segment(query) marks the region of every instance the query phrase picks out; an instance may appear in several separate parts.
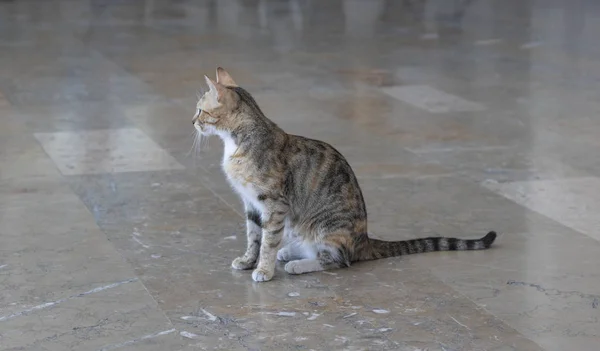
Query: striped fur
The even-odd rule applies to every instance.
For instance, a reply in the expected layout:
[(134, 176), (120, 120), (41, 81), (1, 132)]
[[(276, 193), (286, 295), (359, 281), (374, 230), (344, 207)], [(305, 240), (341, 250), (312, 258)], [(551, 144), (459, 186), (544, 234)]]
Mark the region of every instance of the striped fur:
[(362, 259), (375, 259), (421, 253), (440, 251), (452, 251), (475, 250), (480, 250), (489, 248), (496, 238), (496, 233), (491, 231), (481, 239), (468, 240), (455, 238), (437, 237), (420, 238), (402, 241), (385, 241), (374, 239), (369, 239), (372, 249)]
[(436, 251), (471, 250), (488, 249), (495, 239), (497, 234), (491, 231), (481, 239), (469, 240), (454, 238), (436, 237), (399, 241), (385, 241), (369, 238), (367, 227), (367, 213), (362, 192), (352, 169), (346, 160), (335, 148), (324, 142), (286, 133), (265, 116), (252, 96), (245, 90), (237, 85), (225, 70), (217, 68), (217, 82), (206, 77), (210, 90), (199, 100), (193, 121), (196, 129), (204, 135), (219, 135), (224, 142), (223, 170), (232, 187), (241, 197), (247, 211), (247, 251), (232, 262), (233, 269), (254, 269), (253, 280), (266, 281), (273, 277), (276, 260), (287, 261), (285, 269), (291, 275), (350, 266), (352, 262)]

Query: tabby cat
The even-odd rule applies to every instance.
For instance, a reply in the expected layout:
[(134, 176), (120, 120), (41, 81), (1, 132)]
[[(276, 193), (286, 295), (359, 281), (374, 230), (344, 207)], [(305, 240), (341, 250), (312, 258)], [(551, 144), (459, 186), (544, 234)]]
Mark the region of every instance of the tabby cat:
[(258, 282), (271, 280), (274, 274), (276, 259), (285, 262), (285, 270), (292, 275), (350, 266), (352, 262), (434, 251), (463, 250), (477, 250), (489, 248), (496, 238), (496, 233), (492, 231), (480, 239), (468, 240), (455, 238), (433, 237), (401, 241), (385, 241), (369, 238), (367, 228), (367, 213), (361, 190), (351, 167), (338, 151), (325, 142), (288, 134), (265, 116), (252, 96), (237, 84), (223, 68), (218, 67), (216, 82), (205, 76), (209, 90), (199, 99), (193, 121), (194, 128), (202, 135), (218, 135), (224, 143), (223, 169), (231, 185), (241, 197), (245, 206), (247, 231), (247, 247), (245, 253), (231, 262), (233, 268), (242, 270), (255, 268), (251, 277)]

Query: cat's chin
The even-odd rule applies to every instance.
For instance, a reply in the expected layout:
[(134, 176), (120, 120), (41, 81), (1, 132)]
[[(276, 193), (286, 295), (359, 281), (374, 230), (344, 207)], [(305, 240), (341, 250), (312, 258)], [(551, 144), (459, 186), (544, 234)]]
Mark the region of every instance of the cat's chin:
[(201, 133), (203, 137), (209, 137), (216, 136), (220, 136), (220, 133), (219, 133), (215, 131), (209, 131), (206, 130), (202, 133)]
[(210, 136), (215, 135), (215, 133), (207, 129), (208, 128), (195, 127), (197, 133), (203, 137), (207, 137)]

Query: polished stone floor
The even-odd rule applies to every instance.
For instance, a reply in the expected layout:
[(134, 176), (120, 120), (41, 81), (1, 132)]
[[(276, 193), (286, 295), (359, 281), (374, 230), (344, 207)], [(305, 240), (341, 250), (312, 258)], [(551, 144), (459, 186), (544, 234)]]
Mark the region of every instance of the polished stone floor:
[[(244, 1), (162, 0), (0, 0), (0, 350), (455, 350), (600, 350), (600, 53), (600, 3), (592, 0), (337, 0)], [(439, 253), (360, 263), (348, 269), (289, 277), (279, 266), (274, 281), (254, 284), (249, 272), (232, 271), (229, 263), (245, 249), (245, 226), (239, 201), (227, 185), (219, 168), (222, 147), (219, 139), (195, 146), (191, 120), (204, 74), (213, 75), (218, 64), (228, 69), (239, 84), (254, 94), (265, 113), (289, 132), (325, 140), (343, 152), (359, 176), (369, 211), (369, 225), (374, 237), (397, 240), (429, 235), (478, 236), (493, 228), (501, 235), (490, 251)]]

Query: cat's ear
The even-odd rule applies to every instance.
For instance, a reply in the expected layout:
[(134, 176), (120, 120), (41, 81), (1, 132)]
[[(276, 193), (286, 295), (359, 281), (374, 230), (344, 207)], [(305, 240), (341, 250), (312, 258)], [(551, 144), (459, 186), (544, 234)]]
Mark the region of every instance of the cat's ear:
[(209, 88), (209, 93), (213, 94), (211, 93), (217, 94), (217, 89), (214, 82), (207, 76), (205, 75), (204, 77), (207, 85)]
[(208, 77), (206, 75), (204, 76), (207, 86), (208, 84), (209, 90), (208, 95), (212, 97), (215, 101), (219, 101), (223, 94), (223, 91), (224, 87), (218, 83), (216, 83)]
[(233, 79), (226, 70), (221, 67), (218, 67), (216, 71), (217, 81), (217, 83), (225, 85), (225, 86), (236, 87), (238, 86)]

